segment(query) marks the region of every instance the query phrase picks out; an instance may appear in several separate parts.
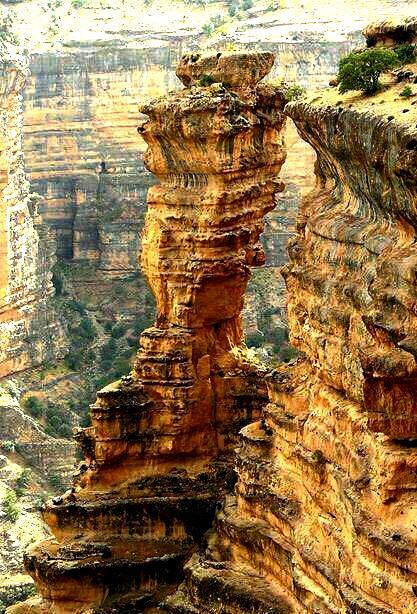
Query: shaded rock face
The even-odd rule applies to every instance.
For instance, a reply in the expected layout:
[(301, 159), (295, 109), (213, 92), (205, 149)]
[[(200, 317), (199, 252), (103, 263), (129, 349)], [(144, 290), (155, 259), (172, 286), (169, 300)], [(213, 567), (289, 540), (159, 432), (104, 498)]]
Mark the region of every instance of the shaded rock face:
[(45, 220), (55, 232), (57, 239), (57, 254), (59, 258), (89, 261), (109, 276), (122, 276), (137, 270), (140, 231), (146, 206), (146, 193), (153, 180), (139, 159), (136, 132), (138, 96), (155, 96), (165, 90), (175, 78), (173, 73), (167, 74), (166, 66), (171, 64), (171, 56), (178, 52), (175, 45), (154, 50), (122, 49), (109, 46), (103, 49), (83, 50), (76, 49), (60, 56), (47, 53), (34, 55), (31, 64), (31, 75), (25, 93), (25, 149), (28, 169), (33, 189), (44, 197), (40, 210)]
[[(78, 435), (85, 457), (71, 491), (47, 504), (44, 516), (56, 538), (37, 547), (26, 556), (26, 565), (43, 597), (12, 608), (11, 612), (101, 612), (153, 612), (166, 595), (173, 592), (183, 577), (183, 565), (213, 520), (215, 509), (233, 485), (232, 454), (239, 428), (258, 417), (267, 397), (262, 367), (252, 360), (243, 343), (240, 315), (250, 268), (264, 263), (264, 254), (259, 242), (264, 215), (274, 207), (275, 193), (284, 186), (276, 179), (285, 158), (282, 139), (284, 97), (278, 88), (257, 82), (273, 62), (272, 54), (246, 54), (244, 67), (231, 57), (227, 59), (231, 85), (192, 86), (143, 106), (140, 110), (149, 117), (138, 129), (149, 146), (144, 161), (160, 182), (148, 192), (148, 210), (143, 233), (142, 268), (156, 296), (158, 315), (155, 326), (144, 331), (132, 374), (100, 391), (92, 410), (92, 426)], [(181, 77), (188, 74), (185, 57), (178, 70)], [(257, 74), (250, 88), (248, 76)]]
[(36, 202), (30, 198), (23, 165), (21, 92), (27, 76), (25, 62), (17, 57), (12, 57), (1, 66), (0, 93), (0, 112), (1, 116), (0, 139), (0, 378), (58, 356), (66, 344), (62, 329), (50, 303), (53, 292), (50, 269), (54, 251), (54, 242), (36, 211)]
[[(317, 188), (304, 199), (298, 216), (296, 236), (289, 242), (289, 263), (284, 272), (288, 293), (288, 315), (292, 342), (305, 356), (296, 363), (278, 368), (268, 379), (269, 402), (260, 421), (243, 428), (236, 462), (237, 484), (215, 521), (204, 557), (196, 553), (186, 567), (186, 581), (169, 601), (168, 611), (178, 614), (213, 614), (219, 611), (231, 613), (346, 613), (410, 614), (416, 611), (416, 505), (415, 444), (417, 437), (415, 417), (416, 351), (416, 249), (416, 112), (411, 110), (404, 120), (399, 83), (370, 101), (356, 94), (289, 104), (286, 109), (302, 136), (317, 151)], [(386, 98), (396, 116), (395, 122), (380, 112)]]

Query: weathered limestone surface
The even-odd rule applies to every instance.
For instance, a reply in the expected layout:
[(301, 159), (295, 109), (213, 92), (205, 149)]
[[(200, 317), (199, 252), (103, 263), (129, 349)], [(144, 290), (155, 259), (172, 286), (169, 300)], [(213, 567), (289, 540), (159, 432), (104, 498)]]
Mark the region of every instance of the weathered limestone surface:
[(284, 272), (289, 297), (288, 312), (292, 343), (305, 355), (295, 363), (278, 368), (268, 379), (269, 402), (260, 421), (243, 428), (236, 463), (238, 479), (234, 495), (228, 497), (208, 536), (206, 554), (195, 554), (186, 567), (186, 579), (177, 594), (169, 599), (169, 611), (178, 614), (240, 613), (411, 614), (417, 610), (417, 497), (416, 462), (417, 291), (415, 282), (417, 215), (417, 136), (415, 107), (398, 97), (405, 83), (390, 83), (388, 89), (370, 99), (357, 94), (341, 96), (336, 92), (312, 97), (311, 101), (292, 103), (285, 108), (303, 137), (317, 151), (317, 188), (305, 198), (298, 215), (297, 234), (289, 244), (290, 261)]
[[(140, 110), (148, 116), (138, 129), (149, 147), (144, 161), (160, 182), (148, 192), (148, 208), (143, 235), (142, 266), (157, 299), (158, 315), (155, 326), (143, 332), (133, 374), (100, 391), (92, 410), (92, 427), (79, 434), (85, 457), (71, 491), (47, 504), (44, 515), (55, 536), (26, 555), (26, 568), (33, 576), (42, 597), (12, 608), (10, 612), (153, 612), (165, 595), (173, 592), (183, 576), (183, 565), (213, 520), (215, 508), (233, 486), (232, 453), (239, 428), (258, 417), (267, 395), (261, 366), (251, 361), (244, 345), (240, 317), (250, 267), (264, 264), (264, 254), (259, 242), (265, 214), (274, 207), (276, 192), (284, 187), (276, 178), (285, 159), (282, 138), (284, 97), (278, 88), (257, 82), (273, 67), (272, 53), (210, 58), (193, 55), (183, 57), (177, 73), (184, 82), (194, 79), (196, 84), (145, 105)], [(212, 72), (213, 85), (200, 86), (200, 78)]]
[(41, 363), (59, 354), (65, 344), (63, 333), (50, 302), (53, 291), (50, 268), (53, 263), (53, 244), (36, 211), (36, 202), (30, 198), (23, 165), (21, 92), (26, 79), (27, 67), (25, 61), (11, 49), (9, 57), (4, 57), (0, 66), (0, 279), (0, 377)]

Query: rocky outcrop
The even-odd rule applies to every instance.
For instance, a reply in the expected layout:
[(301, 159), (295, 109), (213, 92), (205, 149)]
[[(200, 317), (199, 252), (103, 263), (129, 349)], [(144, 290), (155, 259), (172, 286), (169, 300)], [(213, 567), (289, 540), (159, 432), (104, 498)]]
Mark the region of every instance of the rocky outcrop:
[(1, 117), (0, 140), (0, 378), (4, 376), (43, 362), (59, 355), (65, 345), (62, 328), (59, 324), (50, 302), (53, 292), (50, 268), (53, 264), (51, 240), (36, 211), (36, 202), (30, 198), (23, 166), (21, 92), (25, 82), (27, 67), (25, 61), (11, 50), (8, 58), (2, 56), (0, 87), (0, 111)]
[(267, 396), (262, 369), (244, 347), (240, 315), (251, 266), (263, 265), (264, 257), (259, 241), (265, 214), (274, 207), (274, 194), (284, 186), (276, 180), (285, 157), (281, 138), (284, 98), (278, 88), (259, 83), (273, 65), (272, 53), (206, 57), (195, 54), (183, 57), (177, 72), (187, 88), (142, 106), (141, 111), (149, 117), (138, 128), (149, 147), (144, 161), (160, 182), (148, 192), (148, 208), (142, 242), (142, 268), (154, 292), (159, 310), (155, 326), (144, 332), (132, 374), (100, 391), (92, 410), (92, 427), (78, 435), (86, 458), (71, 491), (47, 504), (44, 515), (55, 537), (35, 548), (26, 558), (26, 565), (43, 597), (12, 608), (13, 612), (43, 612), (52, 607), (54, 612), (153, 612), (162, 599), (179, 585), (183, 565), (211, 523), (217, 506), (233, 485), (232, 454), (237, 431), (258, 416)]
[(392, 83), (372, 99), (356, 94), (320, 93), (306, 102), (292, 103), (285, 108), (303, 137), (317, 151), (316, 189), (304, 199), (298, 218), (297, 234), (289, 244), (289, 263), (284, 272), (289, 297), (288, 310), (291, 340), (305, 357), (276, 369), (268, 379), (269, 402), (260, 421), (243, 428), (236, 463), (238, 479), (234, 496), (229, 496), (208, 537), (205, 556), (196, 553), (186, 567), (186, 581), (169, 603), (169, 611), (179, 614), (249, 613), (335, 613), (410, 614), (416, 611), (417, 593), (416, 525), (417, 485), (415, 471), (417, 430), (415, 418), (416, 350), (416, 250), (416, 110), (399, 97), (403, 84)]

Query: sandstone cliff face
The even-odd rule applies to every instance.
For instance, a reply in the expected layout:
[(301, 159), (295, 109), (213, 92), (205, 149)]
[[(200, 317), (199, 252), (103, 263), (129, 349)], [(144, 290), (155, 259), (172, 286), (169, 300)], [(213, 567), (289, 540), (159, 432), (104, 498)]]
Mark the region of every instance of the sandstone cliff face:
[(170, 601), (169, 611), (177, 614), (240, 613), (348, 613), (409, 614), (416, 611), (417, 599), (415, 442), (416, 326), (415, 242), (417, 225), (416, 142), (416, 110), (399, 96), (404, 84), (391, 82), (386, 90), (370, 99), (359, 95), (319, 94), (307, 102), (287, 104), (286, 113), (293, 119), (302, 137), (317, 151), (317, 188), (304, 199), (298, 216), (296, 237), (289, 242), (289, 263), (284, 272), (288, 293), (288, 312), (291, 341), (305, 356), (295, 363), (278, 368), (268, 379), (269, 401), (261, 421), (243, 428), (236, 463), (238, 481), (234, 492), (216, 518), (205, 556), (195, 554), (187, 566), (185, 583)]
[(36, 203), (30, 199), (23, 166), (21, 91), (25, 81), (27, 68), (24, 61), (10, 51), (10, 58), (4, 58), (1, 66), (0, 101), (1, 124), (0, 131), (0, 378), (57, 356), (65, 344), (62, 329), (50, 304), (53, 291), (50, 272), (52, 252), (50, 239), (36, 212)]
[[(232, 453), (238, 428), (258, 417), (267, 395), (261, 369), (244, 347), (240, 317), (250, 268), (265, 262), (259, 240), (265, 214), (274, 207), (274, 194), (284, 186), (276, 179), (285, 157), (281, 140), (284, 99), (278, 88), (258, 83), (273, 67), (272, 53), (206, 57), (184, 56), (177, 73), (187, 88), (145, 105), (141, 109), (148, 117), (138, 129), (150, 147), (144, 160), (160, 181), (148, 193), (148, 207), (143, 236), (142, 266), (157, 299), (158, 316), (155, 326), (143, 332), (133, 374), (100, 391), (92, 410), (92, 427), (78, 435), (86, 458), (71, 491), (47, 504), (44, 516), (56, 537), (34, 549), (26, 558), (26, 565), (43, 597), (13, 608), (13, 612), (43, 612), (52, 607), (54, 612), (152, 612), (168, 592), (173, 592), (181, 579), (183, 564), (211, 523), (216, 506), (233, 485)], [(205, 87), (200, 84), (209, 74), (214, 84)]]

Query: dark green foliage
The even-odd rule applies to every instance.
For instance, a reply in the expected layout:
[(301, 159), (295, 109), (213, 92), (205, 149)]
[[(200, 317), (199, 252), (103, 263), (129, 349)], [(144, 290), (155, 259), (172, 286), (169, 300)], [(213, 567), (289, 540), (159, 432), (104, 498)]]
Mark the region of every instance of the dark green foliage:
[(111, 336), (116, 339), (123, 337), (127, 329), (125, 324), (117, 324), (112, 327), (111, 334)]
[(402, 44), (395, 48), (394, 50), (399, 62), (402, 64), (412, 63), (416, 61), (416, 45), (408, 44)]
[(85, 0), (71, 0), (71, 4), (73, 8), (77, 9), (82, 8), (85, 4)]
[(284, 347), (281, 351), (280, 357), (282, 361), (287, 363), (296, 358), (297, 358), (298, 354), (297, 350), (290, 346)]
[(285, 98), (287, 102), (289, 102), (300, 99), (301, 98), (306, 95), (306, 90), (301, 86), (300, 86), (296, 84), (287, 89), (285, 93)]
[(102, 362), (106, 363), (111, 364), (116, 355), (117, 349), (117, 343), (114, 338), (110, 338), (106, 344), (102, 346), (101, 351), (101, 358)]
[(6, 516), (9, 521), (14, 523), (18, 518), (20, 513), (17, 504), (17, 494), (11, 490), (7, 492), (7, 493), (3, 503), (3, 509)]
[(77, 332), (80, 338), (86, 341), (91, 341), (97, 336), (97, 332), (91, 320), (87, 317), (83, 317), (78, 328)]
[(56, 491), (60, 490), (61, 489), (63, 485), (61, 476), (57, 473), (50, 473), (48, 477), (48, 482), (51, 487)]
[(85, 306), (81, 301), (77, 301), (73, 299), (69, 299), (66, 303), (66, 306), (71, 310), (75, 311), (81, 315), (85, 315), (86, 311)]
[(399, 95), (402, 97), (407, 98), (412, 96), (413, 94), (412, 88), (408, 85), (406, 85), (400, 93)]
[(111, 332), (113, 328), (113, 323), (111, 321), (107, 321), (106, 323), (105, 321), (104, 328), (105, 332), (110, 333), (112, 333)]
[(245, 10), (247, 10), (253, 7), (253, 1), (251, 0), (243, 0), (242, 4), (242, 8)]
[(261, 347), (264, 342), (264, 335), (263, 333), (259, 331), (255, 331), (246, 335), (246, 342), (247, 346), (251, 348), (253, 347), (257, 348)]
[(137, 348), (139, 343), (138, 339), (135, 335), (135, 337), (130, 337), (129, 335), (126, 340), (128, 344), (131, 348)]
[(55, 295), (58, 297), (62, 296), (63, 290), (64, 279), (58, 268), (53, 269), (52, 278), (52, 283), (55, 289)]
[(31, 473), (29, 469), (25, 467), (22, 471), (18, 478), (16, 479), (15, 486), (14, 490), (18, 498), (19, 497), (23, 496), (26, 492), (30, 483), (31, 479)]
[(211, 75), (205, 74), (199, 79), (198, 84), (200, 86), (205, 87), (210, 85), (214, 83), (215, 80), (214, 79)]
[(46, 421), (45, 432), (51, 436), (60, 438), (61, 437), (69, 439), (72, 438), (72, 427), (71, 418), (67, 409), (60, 406), (49, 404), (46, 410)]
[(68, 369), (75, 371), (77, 371), (81, 368), (82, 362), (80, 354), (77, 352), (73, 353), (71, 353), (66, 356), (64, 361)]
[(1, 448), (6, 452), (10, 453), (14, 453), (15, 451), (15, 442), (11, 440), (5, 440), (1, 442)]
[(44, 412), (45, 407), (41, 400), (34, 396), (30, 396), (23, 401), (23, 405), (26, 410), (34, 417), (38, 418), (42, 416)]
[(338, 76), (339, 90), (342, 94), (343, 92), (360, 90), (369, 95), (375, 93), (380, 87), (379, 78), (382, 73), (391, 69), (399, 62), (396, 53), (389, 49), (383, 47), (369, 48), (359, 53), (352, 52), (340, 59)]

